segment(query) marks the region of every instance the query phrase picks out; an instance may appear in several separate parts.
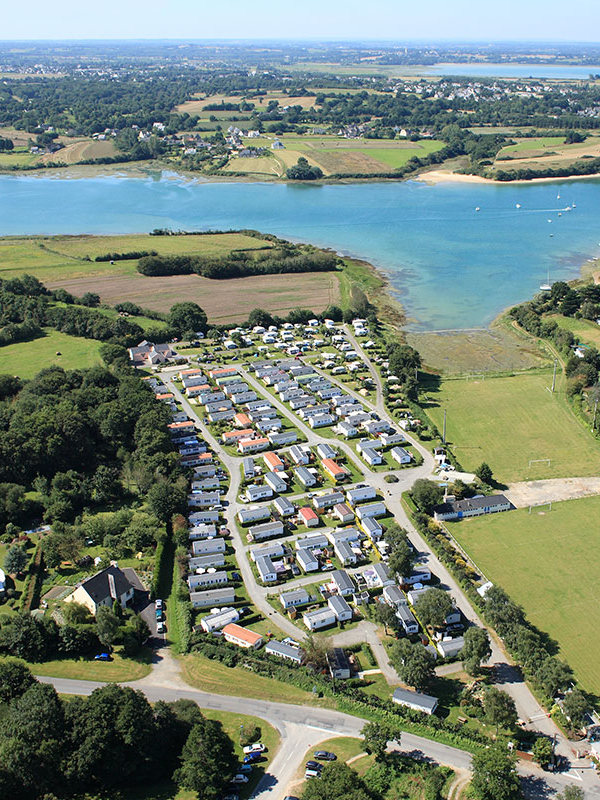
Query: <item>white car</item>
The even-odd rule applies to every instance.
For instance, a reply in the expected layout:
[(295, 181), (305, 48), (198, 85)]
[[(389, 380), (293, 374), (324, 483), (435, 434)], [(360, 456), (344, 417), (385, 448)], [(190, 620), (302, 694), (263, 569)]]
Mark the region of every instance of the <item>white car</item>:
[(243, 784), (248, 783), (249, 779), (246, 775), (240, 773), (238, 774), (237, 774), (232, 778), (231, 783), (236, 784)]
[(243, 747), (243, 752), (245, 755), (253, 753), (261, 753), (266, 751), (265, 745), (259, 742)]

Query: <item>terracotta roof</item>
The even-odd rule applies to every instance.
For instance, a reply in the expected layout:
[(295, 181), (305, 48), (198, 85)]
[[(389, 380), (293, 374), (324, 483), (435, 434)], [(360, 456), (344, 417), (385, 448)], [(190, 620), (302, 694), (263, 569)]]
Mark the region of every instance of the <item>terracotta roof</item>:
[(228, 623), (223, 629), (223, 634), (226, 635), (228, 634), (248, 643), (252, 645), (262, 639), (261, 635), (234, 623)]

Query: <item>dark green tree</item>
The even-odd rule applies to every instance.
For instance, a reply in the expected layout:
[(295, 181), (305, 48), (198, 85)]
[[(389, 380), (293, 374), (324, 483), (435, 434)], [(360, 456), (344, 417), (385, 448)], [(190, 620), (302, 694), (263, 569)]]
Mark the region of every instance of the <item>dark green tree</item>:
[(338, 761), (324, 767), (320, 780), (310, 780), (306, 782), (302, 793), (301, 800), (371, 800), (371, 795), (362, 779), (346, 764)]
[(433, 679), (434, 673), (434, 658), (421, 644), (412, 644), (406, 638), (394, 643), (390, 653), (390, 661), (400, 676), (401, 680), (419, 690), (427, 688)]
[(483, 703), (485, 718), (487, 723), (495, 726), (496, 730), (496, 736), (501, 727), (509, 731), (515, 728), (517, 721), (517, 714), (515, 704), (512, 698), (505, 692), (494, 687), (489, 687), (486, 691), (484, 696)]
[(489, 635), (485, 629), (473, 625), (467, 629), (464, 635), (464, 646), (460, 653), (465, 671), (474, 676), (478, 674), (482, 663), (488, 661), (491, 655), (491, 651)]
[(21, 574), (30, 560), (28, 555), (23, 547), (19, 545), (13, 545), (7, 550), (4, 562), (4, 568), (7, 573), (17, 575)]
[(583, 727), (588, 709), (589, 705), (584, 695), (579, 689), (576, 688), (571, 691), (566, 693), (562, 706), (564, 713), (575, 727), (579, 728)]
[(493, 473), (491, 468), (486, 462), (482, 462), (479, 466), (475, 471), (475, 475), (478, 477), (481, 482), (490, 485), (493, 479)]
[(222, 796), (235, 772), (236, 764), (233, 743), (225, 733), (220, 723), (213, 720), (203, 719), (194, 725), (181, 752), (181, 764), (174, 775), (174, 779), (179, 787), (195, 792), (204, 800), (216, 800)]
[(111, 609), (105, 606), (101, 606), (97, 611), (96, 616), (96, 630), (98, 638), (105, 647), (109, 648), (114, 644), (118, 637), (120, 632), (120, 622), (118, 618)]
[(432, 481), (425, 479), (418, 479), (413, 485), (411, 491), (412, 498), (420, 510), (426, 514), (431, 514), (434, 507), (440, 503), (443, 497), (443, 489), (437, 484)]
[(170, 309), (167, 320), (170, 327), (177, 331), (180, 335), (186, 331), (201, 332), (205, 333), (207, 329), (207, 316), (203, 309), (194, 302), (187, 301), (174, 304)]
[(552, 760), (554, 752), (554, 746), (552, 741), (548, 738), (544, 736), (538, 736), (533, 745), (532, 750), (533, 760), (540, 765), (543, 769), (547, 769)]
[(452, 600), (449, 594), (445, 591), (436, 587), (432, 587), (417, 599), (415, 606), (415, 610), (419, 618), (424, 624), (439, 628), (444, 626), (446, 621), (446, 617), (450, 614), (453, 608)]
[(0, 703), (7, 703), (16, 698), (24, 694), (27, 690), (36, 680), (26, 665), (19, 661), (10, 658), (0, 659)]
[(472, 794), (479, 800), (521, 800), (522, 796), (514, 758), (510, 756), (505, 748), (498, 744), (478, 752), (473, 757), (473, 776), (470, 786)]
[(363, 728), (361, 732), (364, 742), (364, 746), (367, 753), (375, 755), (376, 762), (382, 760), (387, 750), (388, 741), (394, 740), (399, 743), (399, 735), (392, 734), (390, 727), (384, 723), (376, 722), (368, 722)]

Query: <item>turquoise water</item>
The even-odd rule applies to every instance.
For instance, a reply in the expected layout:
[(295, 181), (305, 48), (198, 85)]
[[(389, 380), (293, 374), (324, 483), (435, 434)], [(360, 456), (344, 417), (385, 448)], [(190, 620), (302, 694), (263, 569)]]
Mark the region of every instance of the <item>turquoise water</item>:
[(455, 64), (441, 64), (435, 65), (430, 68), (423, 68), (417, 73), (422, 75), (451, 76), (491, 77), (506, 78), (529, 78), (568, 79), (573, 80), (588, 79), (591, 74), (600, 74), (600, 65), (576, 65), (532, 64), (502, 63), (498, 64), (488, 63), (484, 64), (462, 63)]
[[(157, 227), (192, 230), (209, 229), (254, 228), (297, 240), (306, 241), (364, 258), (386, 272), (393, 288), (407, 310), (415, 329), (469, 328), (487, 325), (503, 308), (532, 296), (550, 273), (550, 280), (574, 278), (588, 257), (600, 255), (600, 182), (592, 180), (514, 185), (401, 182), (338, 185), (296, 185), (248, 183), (204, 183), (175, 178), (130, 178), (117, 176), (79, 179), (0, 175), (0, 234), (109, 233), (145, 232)], [(573, 211), (559, 211), (575, 203)]]

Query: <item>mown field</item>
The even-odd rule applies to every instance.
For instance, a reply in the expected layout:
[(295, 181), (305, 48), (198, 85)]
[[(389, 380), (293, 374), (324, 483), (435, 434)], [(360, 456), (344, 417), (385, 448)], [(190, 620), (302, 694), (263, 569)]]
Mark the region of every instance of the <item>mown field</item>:
[(27, 379), (31, 378), (42, 369), (56, 364), (66, 369), (88, 368), (100, 363), (99, 349), (101, 345), (99, 341), (72, 336), (50, 329), (46, 329), (46, 336), (30, 341), (16, 343), (0, 348), (0, 372), (6, 374), (17, 375), (22, 378)]
[(559, 643), (561, 656), (571, 665), (584, 688), (600, 695), (600, 623), (597, 612), (600, 597), (597, 578), (600, 573), (600, 551), (597, 545), (597, 530), (594, 522), (600, 516), (600, 496), (552, 504), (551, 512), (547, 507), (531, 513), (524, 509), (464, 521), (451, 525), (451, 531), (489, 579), (503, 587), (516, 602), (523, 606), (530, 620)]
[(501, 149), (497, 155), (493, 166), (495, 170), (530, 169), (543, 169), (564, 167), (576, 161), (600, 157), (600, 136), (589, 136), (583, 143), (566, 144), (563, 137), (537, 137), (520, 140), (514, 145), (509, 145)]
[[(465, 380), (459, 379), (442, 380), (439, 389), (427, 390), (431, 402), (426, 411), (441, 432), (443, 424), (443, 412), (447, 410), (447, 438), (463, 467), (472, 472), (483, 460), (490, 464), (497, 480), (507, 482), (548, 478), (590, 476), (600, 473), (600, 445), (576, 419), (570, 409), (564, 392), (565, 382), (563, 376), (557, 377), (557, 391), (552, 395), (547, 389), (553, 379), (551, 371), (510, 377)], [(529, 464), (529, 459), (551, 459), (550, 466), (546, 463)]]

